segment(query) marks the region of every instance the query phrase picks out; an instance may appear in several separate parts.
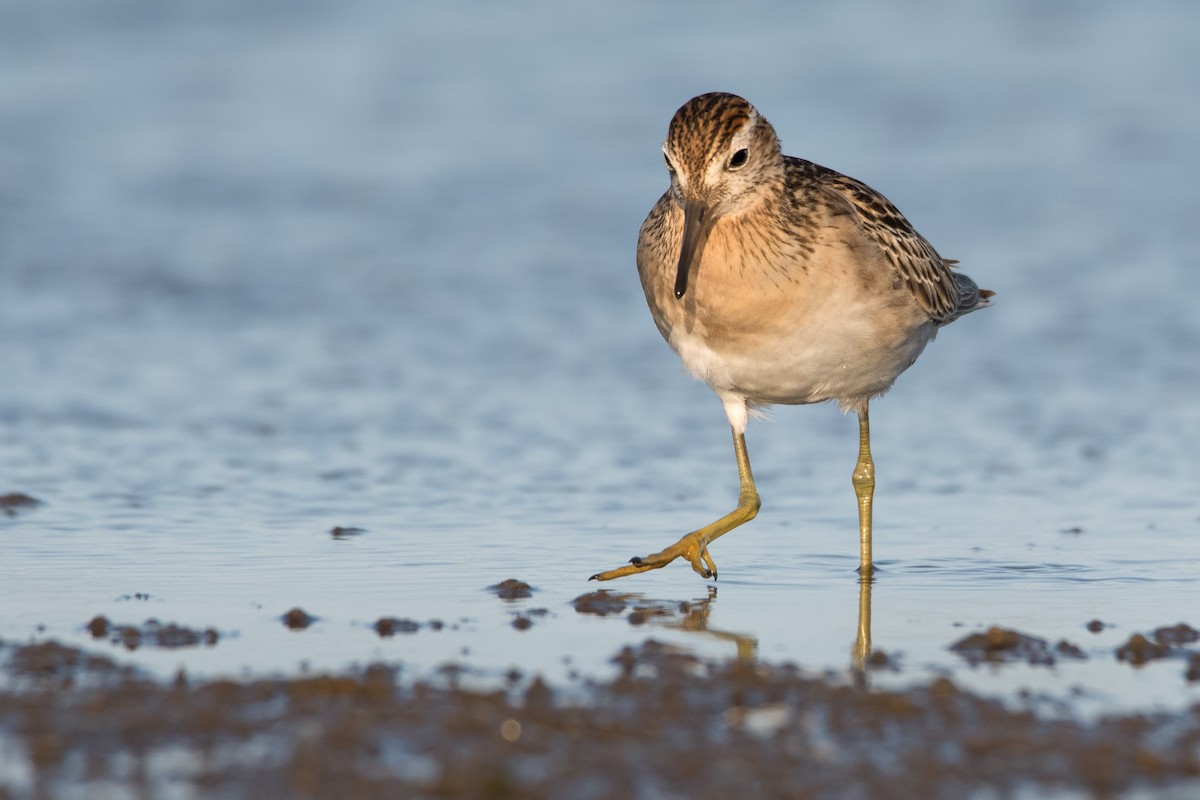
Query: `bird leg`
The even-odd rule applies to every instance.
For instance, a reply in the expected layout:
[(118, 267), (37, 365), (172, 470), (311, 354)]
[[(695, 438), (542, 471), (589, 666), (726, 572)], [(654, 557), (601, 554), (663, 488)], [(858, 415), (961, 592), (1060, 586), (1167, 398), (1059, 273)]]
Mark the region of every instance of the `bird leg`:
[(869, 580), (874, 570), (872, 558), (872, 504), (875, 485), (874, 466), (870, 450), (869, 416), (865, 404), (858, 414), (860, 433), (859, 455), (853, 475), (853, 484), (858, 502), (860, 531), (860, 574), (864, 579)]
[(589, 580), (605, 581), (662, 567), (680, 557), (686, 558), (691, 564), (693, 570), (704, 578), (717, 578), (716, 566), (707, 548), (712, 541), (755, 517), (761, 505), (752, 474), (743, 433), (733, 428), (733, 437), (739, 475), (740, 489), (738, 505), (734, 510), (717, 520), (682, 537), (678, 542), (659, 552), (645, 557), (634, 557), (628, 565), (593, 575)]

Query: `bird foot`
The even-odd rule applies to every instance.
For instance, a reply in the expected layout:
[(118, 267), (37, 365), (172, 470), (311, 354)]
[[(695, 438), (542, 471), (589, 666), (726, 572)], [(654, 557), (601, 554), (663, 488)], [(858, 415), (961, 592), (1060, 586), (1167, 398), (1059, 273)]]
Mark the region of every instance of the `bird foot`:
[(685, 558), (691, 565), (694, 571), (703, 578), (717, 580), (717, 570), (714, 562), (707, 549), (707, 537), (702, 536), (700, 530), (686, 535), (673, 545), (657, 553), (644, 557), (634, 557), (628, 565), (592, 575), (589, 580), (605, 581), (664, 567), (678, 558)]

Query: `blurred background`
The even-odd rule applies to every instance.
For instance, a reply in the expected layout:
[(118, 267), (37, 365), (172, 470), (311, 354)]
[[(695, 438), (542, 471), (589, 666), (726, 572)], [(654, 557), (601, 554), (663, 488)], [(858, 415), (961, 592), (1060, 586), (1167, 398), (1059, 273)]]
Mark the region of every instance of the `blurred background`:
[[(668, 183), (659, 148), (673, 111), (691, 96), (716, 89), (744, 94), (774, 123), (786, 150), (864, 180), (890, 197), (937, 248), (998, 297), (996, 307), (951, 325), (872, 412), (878, 474), (876, 638), (935, 662), (954, 624), (1020, 623), (1049, 632), (1101, 615), (1129, 627), (1174, 622), (1196, 590), (1200, 427), (1200, 320), (1196, 313), (1200, 155), (1200, 6), (1186, 2), (643, 3), (172, 2), (16, 0), (0, 5), (0, 490), (34, 495), (44, 506), (0, 523), (1, 635), (78, 636), (94, 611), (138, 616), (115, 599), (139, 591), (158, 598), (154, 613), (243, 632), (243, 642), (212, 655), (213, 670), (314, 659), (310, 640), (252, 638), (292, 604), (353, 626), (402, 607), (490, 620), (477, 589), (512, 575), (542, 586), (572, 647), (561, 603), (587, 589), (586, 576), (662, 546), (728, 509), (737, 491), (724, 414), (708, 389), (687, 379), (646, 313), (633, 261), (638, 225)], [(853, 637), (855, 582), (854, 423), (831, 407), (779, 408), (747, 437), (765, 507), (757, 521), (720, 542), (722, 624), (757, 635), (766, 654), (837, 663)], [(704, 587), (682, 566), (620, 587), (685, 597)], [(364, 632), (326, 635), (341, 659), (378, 654)], [(354, 542), (330, 541), (332, 525), (363, 527)], [(528, 648), (549, 663), (566, 644)]]

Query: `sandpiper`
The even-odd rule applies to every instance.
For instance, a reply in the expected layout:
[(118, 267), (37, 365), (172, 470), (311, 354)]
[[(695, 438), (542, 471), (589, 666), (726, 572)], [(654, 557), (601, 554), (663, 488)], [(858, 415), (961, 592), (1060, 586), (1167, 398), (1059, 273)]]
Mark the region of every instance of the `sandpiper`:
[(773, 404), (807, 404), (833, 400), (859, 417), (859, 453), (852, 480), (858, 502), (861, 576), (868, 581), (872, 573), (872, 503), (875, 481), (869, 442), (868, 401), (886, 392), (942, 327), (969, 312), (988, 306), (992, 293), (955, 270), (885, 197), (862, 182), (806, 160), (783, 155), (775, 129), (748, 101), (730, 93), (709, 93), (689, 100), (673, 116), (663, 148), (671, 185), (649, 213), (640, 231), (636, 265), (655, 325), (693, 376), (706, 382), (721, 400), (732, 430), (740, 483), (739, 503), (731, 513), (686, 535), (662, 551), (591, 577), (605, 581), (661, 567), (683, 556), (704, 579), (718, 575), (708, 548), (712, 541), (756, 516), (760, 507), (744, 437), (749, 411)]

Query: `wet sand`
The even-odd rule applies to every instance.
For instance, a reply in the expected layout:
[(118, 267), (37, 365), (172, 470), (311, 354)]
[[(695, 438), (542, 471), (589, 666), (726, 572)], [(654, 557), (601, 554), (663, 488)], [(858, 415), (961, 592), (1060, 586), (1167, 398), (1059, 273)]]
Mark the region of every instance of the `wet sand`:
[[(290, 678), (192, 681), (183, 673), (163, 682), (101, 654), (50, 642), (0, 645), (6, 675), (0, 710), (0, 798), (84, 797), (357, 798), (754, 798), (1195, 797), (1200, 790), (1200, 705), (1180, 713), (1113, 715), (1089, 721), (1031, 711), (971, 693), (944, 676), (902, 691), (872, 688), (874, 672), (901, 669), (883, 652), (865, 653), (862, 669), (820, 674), (744, 657), (712, 662), (652, 639), (614, 654), (616, 678), (557, 687), (515, 670), (499, 680), (479, 680), (468, 664), (447, 664), (433, 675), (410, 676), (402, 665), (375, 663), (360, 669)], [(971, 663), (1037, 662), (1080, 656), (1066, 641), (1054, 645), (1016, 631), (994, 628), (947, 645)], [(1179, 624), (1134, 637), (1113, 655), (1136, 669), (1140, 658), (1175, 658), (1187, 667), (1180, 680), (1194, 680), (1196, 629)], [(92, 620), (92, 634), (128, 649), (133, 642), (150, 647), (219, 646), (217, 636), (153, 622), (139, 627)], [(685, 626), (697, 609), (640, 604), (613, 592), (593, 592), (576, 599), (580, 613), (622, 614), (636, 625), (643, 615)], [(493, 587), (499, 596), (518, 587), (506, 583)]]

